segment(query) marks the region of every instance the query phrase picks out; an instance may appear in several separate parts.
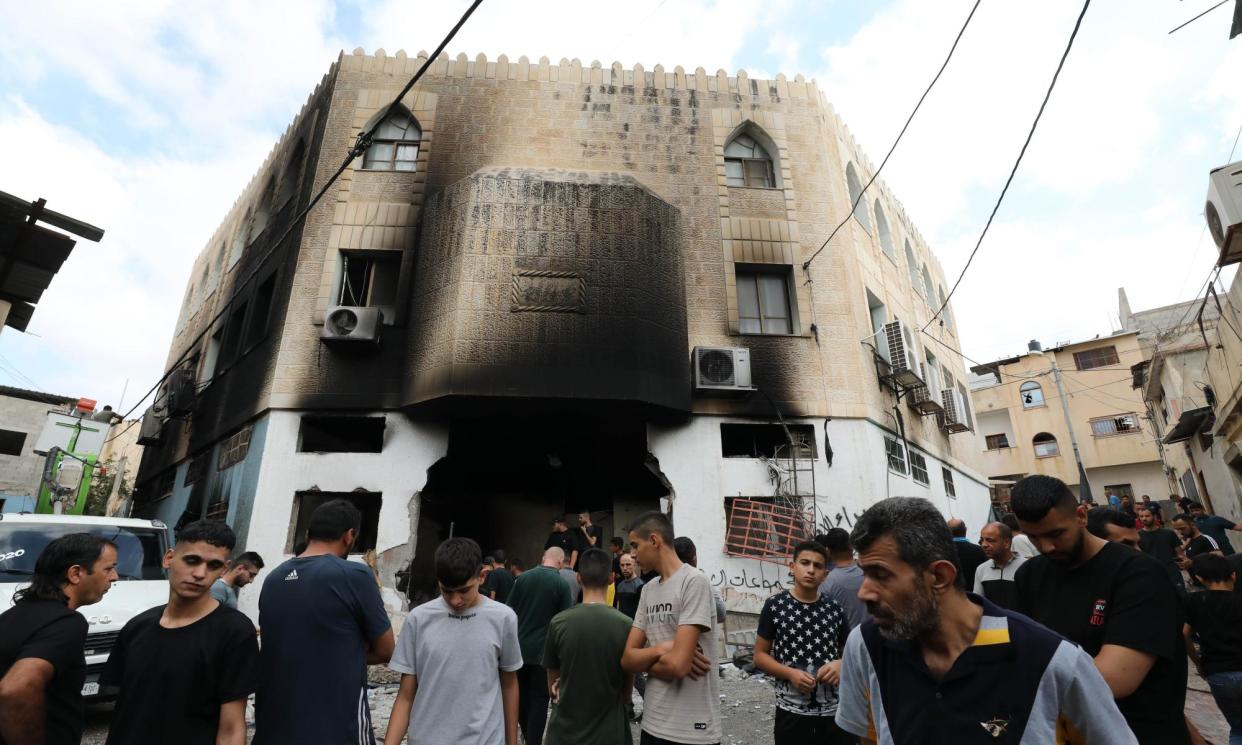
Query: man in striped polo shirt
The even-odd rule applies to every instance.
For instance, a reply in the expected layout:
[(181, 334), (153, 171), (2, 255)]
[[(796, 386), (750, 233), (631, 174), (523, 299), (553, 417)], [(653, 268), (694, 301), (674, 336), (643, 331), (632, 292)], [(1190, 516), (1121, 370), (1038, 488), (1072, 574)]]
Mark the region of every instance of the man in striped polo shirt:
[(865, 576), (859, 594), (873, 617), (852, 632), (845, 646), (836, 724), (871, 744), (888, 745), (1015, 743), (1022, 745), (1135, 745), (1135, 740), (1091, 658), (1071, 643), (1030, 620), (965, 591), (950, 533), (940, 512), (925, 499), (896, 497), (881, 501), (864, 512), (850, 536)]

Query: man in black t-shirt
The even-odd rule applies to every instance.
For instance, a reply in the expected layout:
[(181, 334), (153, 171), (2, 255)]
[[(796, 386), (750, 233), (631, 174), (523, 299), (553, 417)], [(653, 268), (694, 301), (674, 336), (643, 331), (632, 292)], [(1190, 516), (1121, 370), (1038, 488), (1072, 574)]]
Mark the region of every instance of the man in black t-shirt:
[(545, 543), (544, 550), (555, 547), (561, 549), (564, 553), (566, 566), (572, 566), (576, 561), (579, 550), (579, 542), (573, 533), (568, 531), (565, 515), (555, 515), (553, 523), (553, 529)]
[(256, 689), (259, 650), (254, 626), (244, 614), (217, 601), (210, 592), (213, 584), (230, 566), (229, 558), (236, 542), (233, 531), (224, 522), (202, 519), (184, 527), (162, 561), (169, 579), (169, 602), (133, 617), (120, 632), (100, 682), (119, 690), (106, 745), (246, 745), (245, 707), (248, 696)]
[(982, 547), (969, 541), (966, 536), (967, 532), (967, 525), (960, 519), (954, 518), (947, 521), (962, 571), (962, 575), (969, 585), (973, 585), (973, 579), (979, 566), (986, 562), (988, 558)]
[(1184, 556), (1179, 563), (1181, 569), (1189, 569), (1191, 560), (1196, 556), (1210, 553), (1223, 554), (1223, 550), (1217, 541), (1213, 537), (1201, 532), (1195, 520), (1187, 515), (1179, 515), (1174, 518), (1174, 526), (1184, 542)]
[[(578, 529), (575, 536), (577, 542), (578, 554), (579, 558), (583, 552), (591, 548), (603, 548), (604, 536), (603, 529), (594, 525), (589, 510), (578, 513)], [(577, 557), (573, 557), (572, 569), (577, 570)]]
[(506, 567), (506, 554), (501, 550), (497, 549), (492, 554), (490, 568), (481, 587), (482, 594), (501, 603), (505, 603), (516, 579)]
[(1184, 589), (1184, 581), (1178, 562), (1184, 556), (1180, 538), (1171, 529), (1159, 527), (1156, 515), (1145, 505), (1139, 505), (1138, 516), (1143, 527), (1139, 532), (1139, 542), (1141, 550), (1155, 559), (1161, 564), (1179, 589)]
[(1190, 742), (1184, 716), (1186, 668), (1180, 642), (1181, 618), (1176, 592), (1164, 569), (1154, 559), (1125, 545), (1106, 541), (1087, 532), (1087, 507), (1079, 505), (1067, 485), (1053, 477), (1038, 475), (1021, 480), (1012, 488), (1010, 505), (1024, 530), (1043, 554), (1027, 562), (1017, 573), (1013, 608), (1074, 642), (1091, 655), (1117, 701), (1118, 706), (1141, 745), (1186, 745)]
[[(1242, 680), (1242, 600), (1235, 591), (1236, 574), (1229, 558), (1212, 554), (1202, 554), (1193, 560), (1190, 572), (1197, 581), (1206, 587), (1205, 591), (1190, 594), (1186, 601), (1185, 647), (1189, 656), (1208, 683), (1218, 707), (1229, 723), (1231, 731), (1230, 742), (1237, 742), (1242, 732), (1242, 696), (1239, 692), (1239, 684)], [(1200, 648), (1196, 649), (1193, 642), (1197, 638)]]
[(0, 745), (78, 745), (85, 721), (81, 693), (86, 674), (84, 651), (88, 622), (76, 609), (98, 602), (117, 579), (117, 548), (108, 540), (86, 533), (74, 533), (50, 541), (37, 558), (29, 586), (19, 590), (14, 597), (14, 606), (0, 615), (0, 729)]

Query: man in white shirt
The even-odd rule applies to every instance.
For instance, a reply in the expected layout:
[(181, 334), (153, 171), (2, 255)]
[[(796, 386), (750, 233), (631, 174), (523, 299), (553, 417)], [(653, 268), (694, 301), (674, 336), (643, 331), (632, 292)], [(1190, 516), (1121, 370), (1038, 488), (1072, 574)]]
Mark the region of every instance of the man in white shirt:
[(1009, 528), (1013, 537), (1011, 543), (1011, 551), (1024, 560), (1038, 556), (1039, 552), (1030, 539), (1021, 530), (1017, 518), (1011, 512), (1001, 517), (1001, 521)]
[(1026, 560), (1012, 552), (1012, 532), (1006, 524), (999, 522), (986, 524), (980, 533), (980, 544), (990, 561), (985, 562), (977, 568), (974, 580), (974, 592), (986, 598), (997, 605), (1006, 608), (1012, 607), (1012, 596), (1014, 585), (1014, 578), (1019, 568)]

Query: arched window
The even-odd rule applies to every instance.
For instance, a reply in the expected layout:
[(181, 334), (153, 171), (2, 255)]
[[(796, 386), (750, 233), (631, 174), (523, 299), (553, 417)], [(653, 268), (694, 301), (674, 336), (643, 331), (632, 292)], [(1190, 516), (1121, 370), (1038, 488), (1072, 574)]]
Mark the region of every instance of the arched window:
[(745, 133), (739, 133), (726, 146), (724, 150), (727, 185), (736, 187), (775, 188), (776, 184), (772, 157), (755, 138)]
[(1046, 405), (1045, 404), (1041, 386), (1037, 383), (1033, 381), (1029, 381), (1022, 384), (1019, 389), (1022, 402), (1024, 408), (1033, 408)]
[(228, 266), (231, 269), (240, 259), (244, 252), (247, 242), (247, 238), (251, 221), (251, 213), (248, 209), (242, 220), (237, 226), (229, 253)]
[(885, 254), (896, 260), (895, 248), (890, 227), (880, 201), (877, 199), (874, 203), (877, 230), (881, 247)]
[(848, 192), (851, 205), (858, 204), (854, 211), (854, 216), (860, 221), (867, 232), (870, 233), (872, 229), (867, 209), (865, 203), (860, 201), (860, 197), (862, 194), (862, 186), (856, 171), (852, 163), (848, 163), (846, 172)]
[(942, 285), (938, 287), (938, 305), (943, 307), (942, 318), (946, 326), (951, 328), (952, 323), (952, 319), (948, 305), (946, 303), (946, 297), (944, 288)]
[(921, 284), (921, 277), (919, 273), (919, 267), (912, 248), (908, 240), (906, 240), (904, 246), (911, 284), (915, 291), (919, 293), (923, 292)]
[(272, 212), (276, 183), (274, 175), (269, 179), (259, 200), (258, 205), (254, 212), (250, 225), (247, 244), (253, 243), (263, 232), (266, 228)]
[(924, 293), (928, 306), (932, 307), (934, 302), (933, 295), (933, 285), (929, 271), (926, 264), (924, 263), (921, 270), (924, 289)]
[(402, 107), (397, 107), (389, 115), (375, 130), (371, 146), (366, 151), (363, 158), (363, 168), (373, 170), (396, 171), (414, 171), (421, 139), (421, 129), (412, 115)]
[(1037, 458), (1052, 457), (1060, 455), (1056, 438), (1049, 433), (1042, 432), (1034, 436), (1033, 441), (1034, 453)]
[(287, 161), (280, 182), (275, 201), (277, 208), (284, 206), (296, 193), (300, 182), (305, 154), (305, 140), (299, 140)]

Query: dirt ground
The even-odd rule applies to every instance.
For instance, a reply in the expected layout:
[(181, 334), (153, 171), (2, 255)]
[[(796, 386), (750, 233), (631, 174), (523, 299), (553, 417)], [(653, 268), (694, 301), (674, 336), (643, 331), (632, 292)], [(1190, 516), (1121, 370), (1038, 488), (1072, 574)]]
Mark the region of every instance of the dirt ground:
[[(726, 665), (721, 682), (721, 710), (723, 722), (723, 745), (773, 745), (773, 691), (770, 683), (762, 676), (745, 676), (731, 665)], [(1187, 697), (1186, 713), (1208, 741), (1216, 745), (1228, 744), (1228, 727), (1216, 707), (1205, 682), (1191, 670)], [(383, 668), (372, 668), (371, 680), (374, 687), (370, 693), (372, 717), (378, 741), (382, 742), (397, 689), (396, 676)], [(88, 729), (82, 741), (83, 745), (104, 745), (112, 707), (104, 705), (88, 709)], [(634, 742), (639, 741), (639, 726), (636, 722), (633, 726)], [(641, 707), (641, 699), (636, 699), (636, 706)]]

